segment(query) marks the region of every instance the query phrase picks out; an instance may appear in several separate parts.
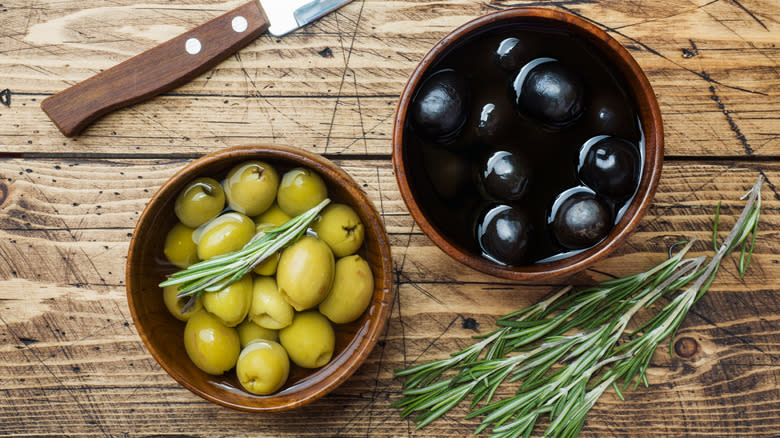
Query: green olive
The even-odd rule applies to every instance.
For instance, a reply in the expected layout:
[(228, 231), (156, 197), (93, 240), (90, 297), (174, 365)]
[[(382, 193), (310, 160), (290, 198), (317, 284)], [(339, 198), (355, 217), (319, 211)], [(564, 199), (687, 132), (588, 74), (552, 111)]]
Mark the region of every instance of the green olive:
[(319, 311), (331, 321), (338, 324), (347, 323), (355, 320), (365, 311), (371, 300), (374, 288), (374, 281), (370, 266), (360, 255), (352, 255), (338, 260), (335, 265), (335, 273), (333, 285), (329, 294), (319, 306)]
[[(277, 251), (260, 263), (254, 268), (253, 272), (259, 275), (266, 276), (273, 276), (276, 272), (281, 253)], [(275, 225), (267, 223), (262, 223), (256, 225), (256, 233), (260, 233), (266, 230), (277, 227)]]
[(278, 390), (287, 381), (290, 366), (288, 356), (284, 348), (276, 342), (267, 340), (258, 340), (245, 347), (240, 353), (236, 366), (236, 373), (239, 381), (244, 388), (251, 393), (259, 395), (268, 395)]
[(336, 257), (343, 257), (354, 253), (359, 249), (363, 242), (364, 236), (364, 226), (356, 212), (350, 207), (344, 204), (329, 204), (322, 212), (320, 216), (312, 225), (313, 230), (317, 233), (318, 237), (328, 244)]
[(229, 327), (234, 327), (243, 321), (249, 312), (252, 298), (252, 280), (251, 275), (246, 275), (238, 281), (218, 291), (212, 292), (204, 292), (201, 296), (204, 308), (209, 312), (221, 320), (223, 324)]
[(163, 252), (167, 259), (176, 266), (183, 269), (198, 261), (197, 250), (197, 246), (192, 237), (194, 229), (187, 226), (181, 223), (177, 223), (166, 235)]
[(200, 260), (206, 260), (212, 257), (241, 249), (245, 245), (255, 236), (255, 224), (248, 216), (235, 212), (230, 212), (222, 215), (210, 222), (193, 234), (198, 245), (197, 253)]
[(335, 333), (328, 319), (316, 311), (308, 311), (296, 314), (292, 324), (280, 331), (279, 336), (280, 342), (287, 352), (290, 358), (296, 365), (306, 368), (317, 368), (329, 363), (335, 347)]
[(280, 258), (280, 253), (277, 251), (255, 267), (253, 272), (259, 275), (264, 276), (273, 276), (276, 272)]
[(273, 203), (265, 212), (258, 216), (254, 218), (255, 223), (259, 226), (263, 224), (270, 224), (276, 226), (282, 225), (288, 221), (292, 218), (279, 207), (278, 203)]
[(223, 209), (225, 205), (225, 194), (219, 182), (211, 178), (198, 178), (190, 183), (181, 191), (176, 200), (174, 206), (174, 211), (176, 215), (183, 224), (192, 228), (196, 228), (217, 216)]
[(177, 298), (179, 286), (177, 284), (172, 286), (168, 286), (163, 289), (163, 300), (166, 307), (173, 316), (181, 321), (187, 321), (194, 314), (203, 308), (201, 297), (198, 297), (195, 302), (186, 312), (182, 313), (182, 308), (189, 302), (190, 297)]
[(222, 324), (218, 318), (205, 311), (201, 310), (193, 315), (187, 322), (184, 331), (184, 342), (186, 351), (191, 360), (200, 370), (213, 375), (219, 375), (234, 367), (240, 352), (240, 341), (236, 330)]
[(225, 192), (229, 206), (234, 210), (252, 216), (261, 214), (271, 206), (275, 199), (279, 182), (279, 177), (275, 169), (269, 164), (259, 161), (250, 161), (239, 165), (230, 170), (225, 180)]
[(334, 257), (328, 245), (313, 236), (304, 236), (282, 252), (276, 276), (279, 290), (286, 300), (298, 311), (309, 309), (318, 305), (327, 295), (332, 284), (334, 273)]
[(252, 302), (249, 314), (249, 318), (256, 324), (267, 329), (280, 329), (285, 327), (292, 323), (294, 311), (292, 307), (281, 294), (273, 277), (257, 277), (254, 281), (252, 293)]
[(278, 189), (277, 201), (281, 209), (290, 216), (294, 217), (308, 210), (322, 202), (327, 196), (327, 189), (325, 183), (319, 175), (310, 169), (302, 168), (295, 168), (284, 174)]
[(242, 347), (246, 347), (249, 343), (260, 339), (274, 341), (278, 340), (278, 331), (261, 327), (256, 324), (249, 319), (246, 319), (236, 327)]

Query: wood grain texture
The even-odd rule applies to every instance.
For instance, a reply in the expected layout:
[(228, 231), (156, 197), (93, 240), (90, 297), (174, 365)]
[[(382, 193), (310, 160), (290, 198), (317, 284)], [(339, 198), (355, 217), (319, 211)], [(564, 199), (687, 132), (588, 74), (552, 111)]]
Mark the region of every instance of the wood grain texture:
[[(0, 107), (0, 135), (9, 140), (0, 144), (0, 150), (18, 153), (60, 153), (77, 151), (95, 153), (198, 153), (243, 144), (252, 139), (265, 139), (331, 153), (387, 154), (386, 142), (391, 132), (395, 102), (413, 68), (435, 42), (457, 26), (484, 13), (501, 8), (541, 3), (508, 1), (476, 2), (356, 1), (304, 29), (279, 39), (265, 34), (226, 61), (187, 84), (148, 103), (133, 106), (101, 120), (74, 141), (63, 139), (37, 106), (43, 98), (145, 50), (238, 5), (234, 2), (191, 0), (169, 3), (110, 2), (91, 0), (74, 7), (62, 2), (45, 2), (44, 8), (8, 7), (2, 14), (7, 36), (0, 38), (0, 85), (14, 93), (11, 107)], [(596, 23), (628, 48), (647, 75), (656, 92), (666, 124), (666, 145), (669, 155), (776, 156), (780, 153), (780, 51), (777, 35), (780, 30), (780, 7), (772, 0), (697, 0), (684, 2), (668, 1), (636, 4), (616, 1), (550, 3)]]
[[(390, 161), (392, 124), (398, 96), (413, 68), (434, 43), (455, 27), (492, 10), (531, 4), (559, 8), (591, 20), (627, 47), (646, 73), (658, 97), (666, 130), (666, 162), (655, 202), (629, 241), (607, 260), (567, 280), (579, 285), (643, 270), (664, 259), (667, 246), (683, 238), (699, 238), (695, 253), (711, 254), (709, 240), (715, 205), (722, 200), (722, 230), (742, 208), (738, 199), (762, 172), (766, 178), (758, 246), (745, 279), (739, 279), (734, 258), (727, 258), (710, 292), (692, 308), (672, 346), (679, 352), (671, 359), (668, 344), (661, 345), (648, 372), (651, 387), (627, 394), (625, 403), (608, 391), (588, 417), (582, 437), (777, 437), (780, 430), (780, 298), (780, 116), (780, 5), (774, 0), (705, 0), (637, 2), (606, 0), (565, 2), (357, 0), (320, 21), (283, 38), (262, 37), (185, 86), (101, 119), (77, 138), (65, 139), (40, 109), (42, 99), (241, 5), (241, 1), (205, 0), (0, 1), (0, 92), (0, 145), (0, 436), (60, 436), (445, 437), (470, 435), (476, 423), (463, 420), (463, 407), (420, 431), (387, 406), (400, 397), (401, 381), (392, 378), (393, 369), (446, 355), (470, 342), (471, 334), (488, 331), (498, 316), (536, 301), (562, 285), (562, 281), (527, 285), (491, 278), (455, 263), (420, 232), (401, 201)], [(155, 190), (190, 159), (221, 148), (261, 142), (295, 145), (333, 158), (361, 183), (385, 221), (393, 251), (396, 298), (385, 334), (362, 368), (333, 393), (298, 411), (256, 416), (215, 406), (182, 388), (161, 369), (144, 347), (133, 326), (124, 291), (124, 268), (128, 245), (140, 212)]]
[[(490, 329), (498, 316), (534, 302), (561, 285), (557, 284), (524, 285), (495, 279), (457, 265), (421, 234), (402, 205), (388, 160), (337, 160), (363, 187), (384, 218), (393, 247), (396, 296), (390, 322), (380, 343), (354, 376), (328, 396), (292, 413), (255, 416), (213, 406), (182, 388), (161, 369), (144, 348), (133, 327), (124, 294), (124, 260), (130, 233), (149, 195), (188, 160), (41, 159), (0, 159), (0, 179), (7, 195), (0, 206), (0, 382), (0, 418), (4, 419), (0, 436), (25, 435), (144, 436), (173, 433), (188, 436), (321, 436), (324, 427), (334, 436), (466, 436), (476, 425), (455, 412), (417, 433), (387, 405), (400, 397), (401, 381), (392, 378), (392, 369), (444, 356), (468, 344), (470, 335)], [(746, 280), (739, 279), (733, 257), (725, 262), (710, 293), (695, 305), (676, 339), (692, 338), (694, 352), (670, 359), (667, 344), (660, 346), (648, 374), (652, 387), (628, 394), (626, 403), (607, 393), (591, 413), (583, 436), (711, 436), (773, 436), (780, 424), (774, 414), (780, 407), (776, 365), (780, 356), (780, 302), (775, 294), (780, 287), (780, 214), (780, 198), (769, 184), (764, 189), (760, 239)], [(584, 285), (611, 275), (624, 275), (646, 269), (664, 258), (667, 245), (686, 237), (700, 237), (699, 254), (710, 254), (708, 241), (714, 207), (721, 199), (724, 228), (742, 206), (737, 200), (761, 172), (772, 182), (780, 179), (780, 166), (731, 163), (674, 162), (666, 166), (655, 202), (639, 229), (615, 256), (568, 280)]]

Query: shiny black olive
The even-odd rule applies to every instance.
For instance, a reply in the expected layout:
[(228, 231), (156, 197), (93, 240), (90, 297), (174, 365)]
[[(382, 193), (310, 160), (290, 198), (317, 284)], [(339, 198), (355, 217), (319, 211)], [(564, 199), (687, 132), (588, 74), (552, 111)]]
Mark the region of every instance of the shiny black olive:
[(511, 132), (515, 124), (513, 123), (515, 116), (511, 103), (503, 96), (493, 96), (482, 99), (474, 105), (472, 117), (473, 131), (476, 137), (484, 142), (491, 143)]
[(519, 70), (528, 59), (528, 51), (525, 46), (527, 46), (519, 39), (512, 36), (501, 41), (498, 46), (495, 53), (495, 58), (498, 66), (507, 71)]
[(538, 58), (525, 65), (515, 77), (512, 83), (513, 98), (521, 112), (527, 116), (549, 126), (558, 127), (564, 126), (576, 120), (582, 113), (585, 103), (585, 87), (580, 77), (558, 61), (551, 58)]
[(609, 93), (606, 89), (594, 94), (589, 104), (587, 119), (587, 124), (592, 132), (602, 134), (626, 137), (631, 135), (635, 132), (637, 123), (635, 119), (634, 112), (625, 97), (620, 93), (616, 91)]
[(612, 227), (612, 217), (609, 207), (592, 193), (581, 190), (570, 190), (561, 194), (554, 204), (552, 214), (552, 232), (560, 245), (568, 249), (583, 249), (594, 245), (607, 236)]
[(468, 115), (470, 100), (470, 90), (467, 82), (457, 73), (451, 69), (445, 69), (434, 73), (423, 82), (413, 99), (410, 110), (411, 121), (416, 129), (424, 136), (433, 141), (440, 143), (446, 143), (452, 141), (464, 125)]
[(640, 170), (640, 156), (637, 147), (629, 141), (615, 137), (598, 136), (586, 142), (580, 152), (578, 168), (578, 174), (581, 181), (603, 197), (619, 202), (627, 200), (635, 191), (638, 185)]
[(520, 265), (527, 263), (533, 236), (532, 226), (527, 215), (520, 209), (507, 205), (491, 205), (479, 217), (476, 228), (476, 238), (484, 256), (499, 263), (510, 265)]
[(501, 127), (499, 111), (494, 103), (487, 103), (480, 108), (477, 121), (476, 132), (478, 136), (488, 138), (494, 137), (498, 132), (499, 128)]
[(488, 194), (498, 199), (508, 201), (517, 201), (527, 194), (531, 177), (531, 168), (526, 158), (522, 155), (505, 150), (498, 150), (488, 154), (479, 167), (479, 177), (483, 187)]

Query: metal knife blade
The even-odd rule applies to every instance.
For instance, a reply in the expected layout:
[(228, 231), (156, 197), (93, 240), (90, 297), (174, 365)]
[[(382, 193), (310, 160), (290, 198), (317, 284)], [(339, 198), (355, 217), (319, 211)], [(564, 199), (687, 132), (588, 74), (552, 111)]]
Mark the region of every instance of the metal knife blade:
[(308, 24), (352, 1), (353, 0), (258, 0), (270, 23), (268, 32), (275, 36), (282, 36)]

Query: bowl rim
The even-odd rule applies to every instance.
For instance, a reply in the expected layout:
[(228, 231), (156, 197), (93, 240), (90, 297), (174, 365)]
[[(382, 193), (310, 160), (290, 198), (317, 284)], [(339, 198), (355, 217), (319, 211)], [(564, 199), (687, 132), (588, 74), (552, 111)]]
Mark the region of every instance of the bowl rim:
[[(147, 349), (164, 370), (180, 384), (203, 399), (226, 407), (249, 412), (278, 412), (300, 407), (322, 397), (346, 381), (363, 363), (373, 349), (388, 322), (394, 296), (391, 246), (380, 214), (362, 189), (344, 169), (324, 157), (295, 147), (261, 144), (226, 148), (210, 153), (192, 161), (169, 178), (154, 194), (142, 212), (136, 225), (129, 245), (125, 276), (128, 305), (137, 331)], [(369, 223), (363, 225), (376, 236), (381, 271), (384, 275), (384, 282), (375, 284), (374, 293), (381, 289), (383, 297), (356, 348), (350, 349), (347, 357), (335, 356), (331, 361), (342, 360), (328, 376), (324, 384), (305, 387), (300, 392), (294, 391), (286, 393), (281, 398), (275, 394), (256, 399), (260, 402), (256, 405), (236, 403), (215, 396), (188, 381), (166, 362), (150, 341), (146, 330), (139, 330), (140, 321), (131, 287), (135, 284), (134, 276), (136, 269), (133, 262), (139, 251), (139, 231), (157, 209), (165, 205), (162, 196), (182, 181), (199, 177), (200, 167), (227, 159), (235, 160), (240, 158), (251, 159), (277, 159), (293, 161), (314, 169), (327, 168), (340, 178), (336, 183), (353, 197), (355, 202), (363, 205), (367, 210)], [(352, 338), (346, 345), (352, 345), (356, 338)], [(274, 399), (281, 399), (283, 403), (274, 403)]]
[[(392, 157), (397, 182), (403, 199), (413, 218), (423, 231), (437, 246), (454, 259), (481, 272), (508, 279), (533, 282), (550, 278), (567, 276), (585, 269), (608, 255), (621, 245), (636, 228), (652, 202), (662, 171), (664, 150), (663, 125), (659, 106), (651, 85), (638, 63), (620, 43), (594, 24), (570, 13), (539, 7), (518, 7), (495, 12), (474, 19), (458, 27), (436, 43), (420, 62), (408, 79), (397, 105), (392, 140), (393, 144)], [(613, 52), (610, 57), (621, 60), (614, 67), (620, 69), (635, 102), (645, 136), (645, 152), (645, 160), (638, 190), (623, 216), (607, 237), (596, 245), (571, 256), (545, 263), (514, 267), (499, 265), (479, 256), (471, 254), (456, 244), (447, 240), (428, 219), (416, 202), (407, 177), (407, 170), (404, 160), (404, 128), (407, 110), (418, 84), (435, 62), (454, 44), (463, 38), (495, 25), (523, 22), (536, 22), (559, 23), (582, 34), (602, 53)], [(645, 125), (653, 128), (645, 130)]]

